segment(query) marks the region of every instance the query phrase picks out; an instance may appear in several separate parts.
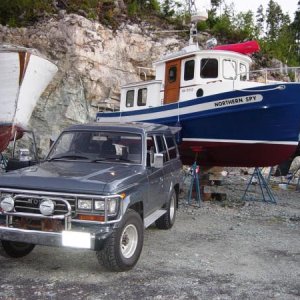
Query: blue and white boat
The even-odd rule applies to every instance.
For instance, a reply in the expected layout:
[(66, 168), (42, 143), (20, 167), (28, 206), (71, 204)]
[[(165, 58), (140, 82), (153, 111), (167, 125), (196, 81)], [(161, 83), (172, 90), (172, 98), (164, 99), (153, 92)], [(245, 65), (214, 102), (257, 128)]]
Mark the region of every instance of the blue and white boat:
[(97, 122), (108, 122), (117, 121), (124, 122), (131, 121), (135, 122), (144, 121), (182, 127), (180, 141), (180, 147), (181, 157), (184, 163), (189, 164), (194, 162), (196, 155), (198, 163), (205, 166), (243, 166), (248, 167), (276, 165), (286, 160), (293, 155), (298, 145), (300, 128), (300, 69), (294, 69), (295, 82), (277, 81), (270, 81), (266, 75), (276, 71), (249, 72), (252, 60), (248, 54), (257, 50), (255, 42), (236, 44), (204, 50), (200, 50), (197, 44), (192, 43), (181, 51), (165, 56), (154, 64), (156, 75), (154, 80), (137, 82), (124, 85), (121, 89), (120, 109), (116, 112), (97, 112)]

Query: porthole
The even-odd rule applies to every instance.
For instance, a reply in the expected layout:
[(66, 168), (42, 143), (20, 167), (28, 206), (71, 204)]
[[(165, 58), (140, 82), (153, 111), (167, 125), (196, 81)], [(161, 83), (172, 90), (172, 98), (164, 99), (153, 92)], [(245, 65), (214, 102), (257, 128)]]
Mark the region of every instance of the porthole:
[(196, 95), (198, 97), (202, 97), (204, 93), (203, 91), (204, 90), (200, 88), (200, 89), (197, 90)]

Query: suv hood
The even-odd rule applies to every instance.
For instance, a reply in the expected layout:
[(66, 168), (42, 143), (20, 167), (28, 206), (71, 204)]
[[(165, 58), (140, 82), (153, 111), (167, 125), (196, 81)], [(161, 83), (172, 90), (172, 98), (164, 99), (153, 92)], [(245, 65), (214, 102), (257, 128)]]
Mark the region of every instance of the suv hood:
[(0, 178), (0, 188), (26, 189), (72, 193), (94, 194), (105, 193), (112, 193), (117, 190), (124, 189), (129, 185), (142, 179), (143, 167), (139, 165), (132, 165), (119, 163), (97, 162), (94, 163), (90, 162), (53, 161), (51, 162), (44, 162), (41, 164), (3, 174)]

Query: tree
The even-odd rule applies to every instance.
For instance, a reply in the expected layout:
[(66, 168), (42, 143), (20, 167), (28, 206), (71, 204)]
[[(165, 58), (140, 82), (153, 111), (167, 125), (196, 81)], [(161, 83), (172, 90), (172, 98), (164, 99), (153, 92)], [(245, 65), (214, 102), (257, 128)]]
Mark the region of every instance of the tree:
[(281, 7), (274, 1), (270, 0), (268, 6), (266, 13), (267, 36), (267, 38), (271, 43), (275, 42), (279, 35), (280, 31), (282, 27), (287, 25), (290, 23), (290, 19), (288, 15), (283, 14)]
[(165, 17), (173, 17), (178, 9), (183, 5), (180, 2), (172, 0), (165, 0), (161, 3), (161, 7), (162, 13)]
[(295, 37), (296, 39), (300, 40), (300, 0), (298, 2), (298, 8), (296, 12), (295, 11), (295, 16), (294, 20), (292, 24), (293, 29), (295, 33)]
[(220, 8), (221, 4), (225, 1), (223, 0), (211, 0), (211, 5), (212, 9), (211, 10), (213, 14), (216, 14), (216, 11)]
[(265, 18), (263, 6), (261, 5), (260, 5), (257, 10), (256, 17), (256, 27), (257, 33), (255, 34), (259, 37), (263, 35), (264, 31)]
[(298, 2), (298, 8), (296, 12), (295, 13), (295, 17), (293, 22), (291, 25), (291, 29), (293, 33), (293, 44), (295, 52), (296, 60), (295, 66), (296, 65), (300, 63), (300, 0)]
[(3, 25), (7, 25), (15, 27), (16, 26), (24, 26), (35, 23), (38, 19), (49, 13), (53, 12), (54, 8), (51, 1), (37, 0), (13, 0), (15, 1), (7, 0), (0, 0), (0, 23)]
[(254, 24), (254, 19), (253, 12), (249, 10), (250, 11), (244, 12), (246, 13), (241, 12), (232, 18), (232, 20), (234, 27), (235, 34), (235, 38), (236, 42), (245, 40), (252, 39), (256, 36), (256, 28)]

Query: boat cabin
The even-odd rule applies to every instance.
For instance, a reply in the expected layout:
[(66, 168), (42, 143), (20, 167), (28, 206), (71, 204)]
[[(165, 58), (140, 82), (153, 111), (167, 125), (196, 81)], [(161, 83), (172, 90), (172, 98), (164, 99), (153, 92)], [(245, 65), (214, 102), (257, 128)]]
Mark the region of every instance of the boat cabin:
[(231, 51), (221, 50), (200, 50), (197, 45), (191, 45), (178, 52), (166, 56), (154, 63), (156, 74), (155, 80), (132, 83), (121, 87), (121, 96), (120, 111), (129, 111), (152, 107), (155, 107), (180, 101), (185, 101), (222, 92), (226, 92), (238, 87), (246, 87), (242, 84), (248, 80), (249, 68), (252, 59), (246, 55)]

